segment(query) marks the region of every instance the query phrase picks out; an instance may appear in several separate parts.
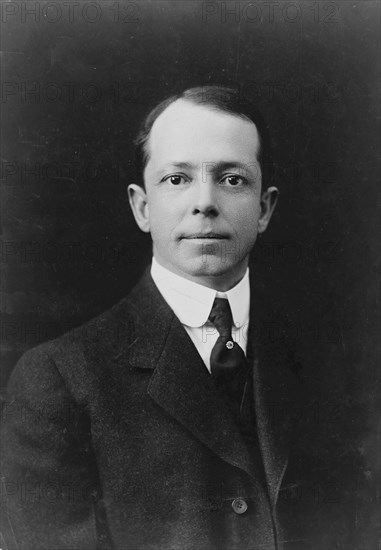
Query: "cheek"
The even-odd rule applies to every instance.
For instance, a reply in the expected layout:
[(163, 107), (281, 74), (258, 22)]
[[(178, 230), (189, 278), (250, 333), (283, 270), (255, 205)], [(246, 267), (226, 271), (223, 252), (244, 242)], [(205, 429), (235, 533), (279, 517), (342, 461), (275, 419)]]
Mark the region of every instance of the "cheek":
[(256, 233), (261, 210), (258, 201), (252, 201), (248, 200), (241, 203), (239, 208), (235, 211), (233, 216), (231, 216), (231, 219), (237, 232), (242, 235), (248, 235), (252, 234), (254, 236)]
[(184, 208), (178, 197), (168, 196), (169, 194), (159, 193), (157, 194), (153, 194), (148, 197), (148, 208), (151, 227), (154, 226), (157, 231), (163, 233), (168, 233), (182, 220), (184, 212)]
[(150, 230), (152, 239), (157, 242), (161, 241), (166, 242), (177, 226), (179, 218), (176, 212), (169, 203), (157, 202), (149, 208), (149, 212)]

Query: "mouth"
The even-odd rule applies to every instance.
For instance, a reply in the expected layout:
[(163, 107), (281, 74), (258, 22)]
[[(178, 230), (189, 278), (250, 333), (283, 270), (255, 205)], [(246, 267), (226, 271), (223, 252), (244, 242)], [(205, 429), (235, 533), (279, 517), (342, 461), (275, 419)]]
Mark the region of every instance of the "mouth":
[(210, 232), (206, 233), (198, 233), (187, 235), (181, 237), (182, 239), (191, 240), (221, 240), (226, 239), (229, 237), (227, 235), (218, 233)]

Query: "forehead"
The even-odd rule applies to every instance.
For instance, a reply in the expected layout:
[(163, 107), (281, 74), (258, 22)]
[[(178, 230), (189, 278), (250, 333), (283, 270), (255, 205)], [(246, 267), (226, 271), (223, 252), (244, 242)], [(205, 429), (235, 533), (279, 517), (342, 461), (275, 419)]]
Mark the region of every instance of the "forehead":
[(251, 163), (256, 160), (259, 147), (259, 138), (256, 126), (250, 121), (233, 114), (221, 111), (209, 106), (196, 105), (184, 100), (177, 100), (168, 107), (157, 119), (153, 125), (148, 142), (149, 164), (159, 165), (174, 162), (184, 162), (201, 163), (208, 162), (235, 161), (243, 163)]

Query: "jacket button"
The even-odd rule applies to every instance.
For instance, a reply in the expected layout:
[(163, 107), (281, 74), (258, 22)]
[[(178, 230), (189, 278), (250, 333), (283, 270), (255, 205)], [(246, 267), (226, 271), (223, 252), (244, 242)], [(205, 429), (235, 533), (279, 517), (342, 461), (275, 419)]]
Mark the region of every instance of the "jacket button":
[(248, 508), (247, 502), (243, 499), (241, 498), (237, 498), (232, 501), (232, 507), (235, 513), (240, 514), (244, 514)]

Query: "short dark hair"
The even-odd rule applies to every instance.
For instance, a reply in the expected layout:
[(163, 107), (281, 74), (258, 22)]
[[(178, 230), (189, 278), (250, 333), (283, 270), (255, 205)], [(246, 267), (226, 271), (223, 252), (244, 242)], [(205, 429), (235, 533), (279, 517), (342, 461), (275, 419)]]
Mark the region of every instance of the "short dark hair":
[(257, 160), (261, 168), (263, 189), (271, 184), (273, 176), (273, 164), (269, 134), (265, 123), (261, 115), (254, 105), (246, 99), (242, 100), (238, 89), (222, 86), (210, 85), (190, 88), (180, 93), (167, 98), (150, 111), (143, 121), (135, 141), (135, 167), (138, 184), (144, 188), (144, 171), (149, 159), (148, 142), (153, 125), (156, 120), (171, 104), (180, 99), (185, 100), (196, 105), (205, 106), (237, 116), (255, 123), (259, 138), (259, 150), (257, 156)]

